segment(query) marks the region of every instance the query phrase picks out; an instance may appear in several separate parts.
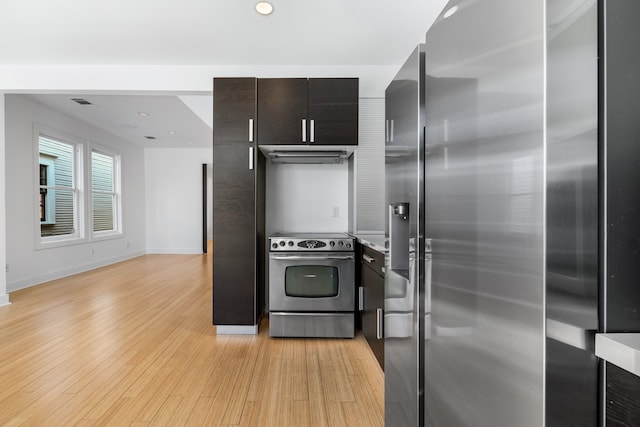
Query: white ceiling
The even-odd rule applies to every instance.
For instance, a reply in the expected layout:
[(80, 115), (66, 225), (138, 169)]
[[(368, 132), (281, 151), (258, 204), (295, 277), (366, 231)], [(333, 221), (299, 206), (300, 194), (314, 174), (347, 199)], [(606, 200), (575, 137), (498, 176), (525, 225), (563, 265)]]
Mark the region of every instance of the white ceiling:
[(272, 0), (275, 10), (271, 16), (260, 16), (255, 11), (256, 0), (2, 0), (0, 4), (0, 64), (191, 64), (242, 65), (399, 65), (421, 39), (446, 2), (442, 0)]
[[(0, 0), (0, 65), (58, 64), (69, 65), (220, 65), (239, 66), (251, 75), (251, 66), (400, 66), (446, 4), (446, 0), (272, 0), (274, 13), (265, 17), (255, 13), (256, 0)], [(63, 95), (35, 95), (42, 103), (52, 105), (102, 128), (110, 127), (110, 131), (137, 144), (142, 133), (151, 133), (158, 137), (155, 146), (184, 146), (186, 138), (198, 147), (204, 123), (185, 110), (185, 102), (203, 119), (211, 116), (206, 106), (211, 104), (210, 97), (185, 97), (182, 102), (172, 96), (94, 95), (82, 94), (97, 106), (79, 109)], [(135, 123), (128, 113), (150, 110), (146, 121)], [(167, 138), (169, 127), (176, 131), (175, 138)]]
[[(86, 122), (141, 147), (183, 148), (198, 148), (211, 147), (212, 141), (211, 123), (212, 119), (212, 96), (189, 96), (184, 99), (180, 96), (142, 95), (105, 95), (85, 94), (79, 95), (57, 94), (33, 94), (27, 96), (45, 105)], [(81, 98), (93, 104), (89, 106), (76, 104), (71, 98)], [(193, 105), (193, 110), (185, 104)], [(203, 115), (202, 119), (194, 111)], [(148, 135), (157, 139), (147, 139)], [(149, 114), (144, 116), (138, 113)]]

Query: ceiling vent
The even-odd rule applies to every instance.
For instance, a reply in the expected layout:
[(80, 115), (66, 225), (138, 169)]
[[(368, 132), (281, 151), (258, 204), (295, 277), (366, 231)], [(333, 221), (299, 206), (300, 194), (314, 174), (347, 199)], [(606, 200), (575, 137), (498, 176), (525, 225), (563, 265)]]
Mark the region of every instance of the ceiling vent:
[(71, 99), (74, 103), (75, 102), (80, 105), (87, 106), (88, 106), (95, 105), (85, 99), (81, 98), (73, 98)]

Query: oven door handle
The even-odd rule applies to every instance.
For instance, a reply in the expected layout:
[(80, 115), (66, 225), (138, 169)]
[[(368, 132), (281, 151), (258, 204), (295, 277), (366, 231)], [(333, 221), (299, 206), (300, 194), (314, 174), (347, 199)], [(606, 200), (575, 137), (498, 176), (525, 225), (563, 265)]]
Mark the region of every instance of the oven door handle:
[(285, 256), (279, 255), (272, 255), (270, 259), (279, 260), (309, 260), (313, 261), (332, 260), (354, 260), (354, 255), (345, 255), (339, 256), (335, 255), (319, 256), (289, 255)]

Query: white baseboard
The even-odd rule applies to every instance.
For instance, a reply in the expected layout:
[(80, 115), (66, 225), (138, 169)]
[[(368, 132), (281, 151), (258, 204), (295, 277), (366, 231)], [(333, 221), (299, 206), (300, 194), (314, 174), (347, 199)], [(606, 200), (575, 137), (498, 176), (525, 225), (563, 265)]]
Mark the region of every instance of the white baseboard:
[(2, 306), (9, 305), (10, 303), (9, 299), (9, 295), (7, 294), (2, 294), (4, 295), (0, 295), (0, 307)]
[(147, 250), (146, 254), (178, 254), (191, 255), (202, 254), (202, 249), (201, 247), (197, 249), (189, 248), (162, 248), (156, 249), (152, 248)]
[(95, 269), (140, 256), (145, 255), (144, 250), (135, 252), (116, 257), (105, 259), (91, 263), (78, 266), (71, 267), (53, 272), (49, 272), (45, 274), (7, 283), (7, 290), (11, 292), (26, 288), (54, 280), (66, 277)]
[(258, 325), (217, 325), (216, 327), (217, 335), (258, 335)]

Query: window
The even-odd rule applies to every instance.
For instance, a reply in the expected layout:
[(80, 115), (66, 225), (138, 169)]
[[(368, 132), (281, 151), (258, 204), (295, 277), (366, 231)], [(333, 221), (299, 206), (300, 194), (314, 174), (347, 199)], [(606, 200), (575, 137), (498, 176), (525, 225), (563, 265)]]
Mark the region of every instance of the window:
[(40, 249), (122, 237), (121, 188), (121, 156), (117, 153), (59, 131), (35, 124), (34, 129), (35, 150), (34, 163), (35, 190), (34, 195), (35, 221), (37, 229), (35, 246)]
[(39, 161), (38, 166), (39, 183), (38, 196), (38, 215), (40, 222), (40, 236), (42, 242), (75, 239), (82, 238), (78, 222), (80, 215), (80, 208), (79, 199), (80, 189), (78, 177), (78, 165), (81, 159), (81, 146), (49, 136), (39, 135), (38, 142)]
[(100, 150), (93, 149), (91, 153), (91, 180), (92, 202), (92, 229), (95, 236), (107, 235), (121, 232), (119, 224), (121, 212), (120, 207), (120, 187), (119, 183), (120, 173), (120, 157)]

